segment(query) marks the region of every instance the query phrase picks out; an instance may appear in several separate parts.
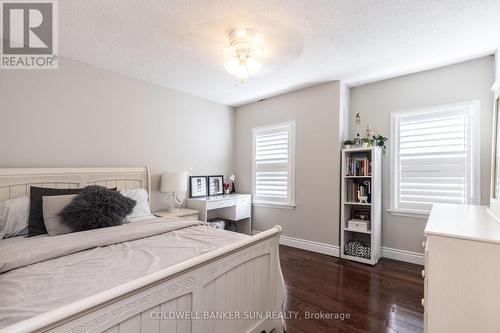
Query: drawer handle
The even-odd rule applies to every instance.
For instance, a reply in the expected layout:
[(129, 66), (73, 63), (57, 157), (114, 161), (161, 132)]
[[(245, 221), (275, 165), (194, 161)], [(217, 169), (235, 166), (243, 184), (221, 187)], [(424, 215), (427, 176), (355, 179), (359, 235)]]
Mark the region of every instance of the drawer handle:
[(426, 241), (424, 241), (426, 240), (422, 241), (422, 245), (423, 249), (425, 249)]
[(425, 278), (425, 271), (424, 268), (421, 272), (422, 278)]
[(423, 308), (425, 305), (425, 301), (423, 297), (421, 300), (421, 304)]

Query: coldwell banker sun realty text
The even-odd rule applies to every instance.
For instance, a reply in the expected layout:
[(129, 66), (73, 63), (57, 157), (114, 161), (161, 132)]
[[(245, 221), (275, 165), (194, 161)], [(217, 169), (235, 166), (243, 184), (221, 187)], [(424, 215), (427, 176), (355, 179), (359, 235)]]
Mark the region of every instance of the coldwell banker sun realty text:
[(33, 0), (28, 2), (0, 0), (1, 16), (1, 34), (2, 38), (1, 49), (1, 56), (0, 69), (58, 69), (58, 46), (57, 1), (43, 0)]

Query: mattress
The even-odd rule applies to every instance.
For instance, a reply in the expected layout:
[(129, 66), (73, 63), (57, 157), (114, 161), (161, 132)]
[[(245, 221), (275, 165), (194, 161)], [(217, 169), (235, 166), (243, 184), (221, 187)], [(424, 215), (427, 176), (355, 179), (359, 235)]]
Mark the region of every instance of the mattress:
[(50, 237), (46, 235), (28, 238), (19, 237), (0, 241), (0, 328), (41, 314), (165, 268), (232, 243), (250, 237), (242, 234), (212, 228), (201, 222), (158, 218), (128, 224), (117, 227), (93, 230)]

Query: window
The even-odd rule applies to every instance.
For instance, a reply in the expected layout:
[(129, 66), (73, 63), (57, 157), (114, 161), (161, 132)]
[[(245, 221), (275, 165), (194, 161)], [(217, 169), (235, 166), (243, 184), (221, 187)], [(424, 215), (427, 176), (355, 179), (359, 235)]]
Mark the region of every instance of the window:
[(295, 135), (295, 121), (278, 124), (253, 129), (253, 178), (252, 185), (253, 199), (255, 204), (289, 207), (294, 207), (294, 165)]
[(391, 211), (396, 213), (409, 214), (428, 214), (434, 203), (477, 204), (479, 200), (479, 183), (480, 179), (479, 158), (479, 133), (480, 105), (479, 101), (440, 106), (405, 112), (393, 112), (391, 116), (392, 120), (391, 129), (392, 133), (391, 142)]

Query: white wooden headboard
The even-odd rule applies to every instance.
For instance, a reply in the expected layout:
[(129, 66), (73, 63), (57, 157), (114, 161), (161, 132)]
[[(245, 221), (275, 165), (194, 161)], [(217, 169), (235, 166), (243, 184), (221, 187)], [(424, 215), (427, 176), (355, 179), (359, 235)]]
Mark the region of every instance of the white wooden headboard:
[(0, 201), (7, 200), (27, 194), (29, 194), (31, 186), (47, 187), (54, 188), (82, 188), (89, 185), (100, 185), (110, 188), (117, 187), (118, 190), (140, 188), (145, 188), (150, 195), (150, 180), (149, 169), (145, 167), (90, 167), (88, 168), (0, 168)]

